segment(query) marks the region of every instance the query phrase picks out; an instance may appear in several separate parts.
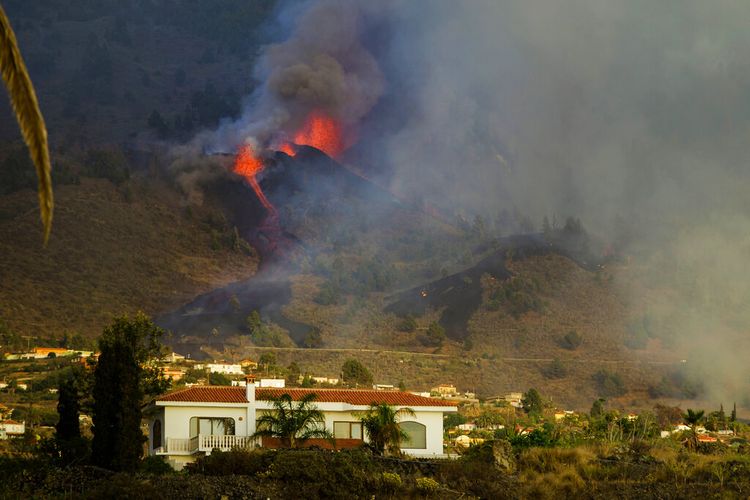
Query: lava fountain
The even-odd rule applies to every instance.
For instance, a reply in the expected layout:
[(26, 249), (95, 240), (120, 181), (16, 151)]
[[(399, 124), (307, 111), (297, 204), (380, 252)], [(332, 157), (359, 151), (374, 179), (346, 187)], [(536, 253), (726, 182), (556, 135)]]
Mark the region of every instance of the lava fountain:
[(314, 147), (324, 152), (329, 156), (336, 159), (346, 150), (347, 146), (344, 141), (342, 127), (334, 118), (321, 111), (313, 111), (308, 116), (301, 128), (295, 133), (292, 143), (288, 142), (280, 145), (279, 150), (291, 156), (295, 156), (296, 152), (293, 145), (304, 145)]
[(261, 159), (257, 157), (253, 149), (250, 145), (245, 144), (241, 146), (236, 156), (233, 171), (244, 178), (255, 192), (259, 200), (269, 213), (275, 214), (276, 210), (264, 194), (258, 182), (256, 177), (263, 169), (263, 163)]

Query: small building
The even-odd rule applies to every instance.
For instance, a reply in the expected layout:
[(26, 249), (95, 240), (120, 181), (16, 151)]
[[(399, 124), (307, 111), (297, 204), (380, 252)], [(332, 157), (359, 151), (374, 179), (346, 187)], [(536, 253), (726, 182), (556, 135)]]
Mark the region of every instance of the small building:
[(186, 374), (186, 370), (181, 369), (177, 368), (162, 368), (162, 372), (165, 378), (171, 379), (174, 382), (181, 380)]
[(457, 427), (459, 430), (467, 432), (475, 431), (477, 429), (477, 425), (474, 423), (470, 423), (466, 422), (468, 423), (459, 424)]
[(162, 361), (166, 363), (175, 363), (180, 362), (185, 360), (185, 356), (179, 354), (175, 352), (171, 352), (171, 353), (162, 358)]
[(212, 363), (205, 365), (209, 372), (214, 373), (219, 373), (229, 375), (243, 375), (244, 373), (240, 364)]
[(337, 378), (327, 377), (316, 377), (314, 376), (310, 378), (317, 384), (338, 385), (341, 379)]
[[(286, 379), (264, 378), (255, 381), (254, 384), (256, 388), (285, 388)], [(244, 380), (231, 380), (231, 386), (236, 387), (246, 387), (247, 382)]]
[(391, 384), (374, 384), (373, 387), (374, 390), (396, 390), (395, 386)]
[(523, 393), (519, 392), (511, 392), (505, 394), (503, 398), (509, 404), (514, 407), (522, 407)]
[(447, 396), (456, 395), (458, 392), (455, 386), (451, 384), (441, 384), (431, 389), (431, 393), (436, 393), (442, 396)]
[(25, 431), (25, 422), (20, 422), (13, 420), (0, 420), (0, 439), (7, 439), (11, 437), (16, 437), (24, 435)]
[(258, 362), (248, 358), (247, 358), (240, 361), (240, 365), (243, 369), (256, 370), (258, 367)]
[(462, 435), (455, 438), (454, 442), (456, 446), (464, 447), (468, 447), (472, 445), (478, 445), (484, 443), (485, 440), (481, 438), (472, 438), (467, 435)]

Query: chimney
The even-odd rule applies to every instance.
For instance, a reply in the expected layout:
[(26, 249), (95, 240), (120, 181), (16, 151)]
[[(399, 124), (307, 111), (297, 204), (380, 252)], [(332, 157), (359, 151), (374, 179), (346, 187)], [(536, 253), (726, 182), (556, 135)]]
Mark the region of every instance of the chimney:
[(246, 435), (251, 436), (256, 432), (256, 416), (255, 393), (255, 377), (252, 375), (246, 375), (245, 379), (246, 385), (245, 384), (246, 398), (248, 402), (246, 412)]
[(252, 375), (246, 375), (245, 379), (246, 385), (245, 387), (246, 391), (246, 398), (248, 402), (253, 403), (255, 402), (255, 377)]

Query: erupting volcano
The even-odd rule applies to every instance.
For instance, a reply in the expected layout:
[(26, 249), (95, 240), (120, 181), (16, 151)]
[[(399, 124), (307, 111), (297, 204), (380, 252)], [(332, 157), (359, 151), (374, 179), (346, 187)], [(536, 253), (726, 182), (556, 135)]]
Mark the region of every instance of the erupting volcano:
[(256, 178), (257, 174), (263, 170), (263, 164), (261, 159), (256, 156), (254, 151), (251, 146), (246, 144), (240, 147), (235, 160), (233, 171), (245, 178), (256, 194), (259, 200), (269, 213), (274, 214), (275, 209), (263, 192)]
[(329, 156), (337, 159), (346, 148), (343, 138), (342, 127), (335, 119), (321, 111), (313, 111), (307, 118), (304, 124), (294, 135), (293, 143), (285, 143), (280, 146), (279, 150), (293, 156), (296, 154), (293, 144), (310, 146), (318, 149), (324, 152)]

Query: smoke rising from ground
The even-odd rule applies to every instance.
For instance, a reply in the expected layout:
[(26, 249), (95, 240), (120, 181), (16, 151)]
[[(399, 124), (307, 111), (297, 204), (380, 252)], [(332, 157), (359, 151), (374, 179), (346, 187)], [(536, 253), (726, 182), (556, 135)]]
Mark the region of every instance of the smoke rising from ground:
[(634, 317), (647, 313), (658, 317), (663, 328), (676, 332), (675, 350), (695, 352), (688, 364), (708, 370), (703, 382), (715, 398), (733, 398), (750, 373), (740, 353), (748, 353), (745, 331), (748, 325), (750, 234), (747, 157), (750, 116), (749, 7), (743, 2), (577, 0), (570, 2), (475, 1), (460, 3), (436, 0), (428, 3), (397, 0), (372, 3), (325, 0), (292, 5), (296, 17), (288, 40), (265, 48), (254, 76), (264, 83), (251, 99), (242, 118), (209, 137), (218, 149), (232, 148), (249, 138), (269, 144), (277, 133), (288, 133), (310, 109), (322, 108), (358, 131), (359, 142), (349, 159), (367, 166), (369, 176), (381, 177), (395, 192), (423, 199), (451, 213), (480, 214), (492, 221), (502, 209), (521, 211), (539, 224), (544, 215), (577, 216), (594, 232), (621, 246), (618, 250), (636, 255), (631, 272), (650, 277), (646, 289), (621, 284), (631, 300)]

